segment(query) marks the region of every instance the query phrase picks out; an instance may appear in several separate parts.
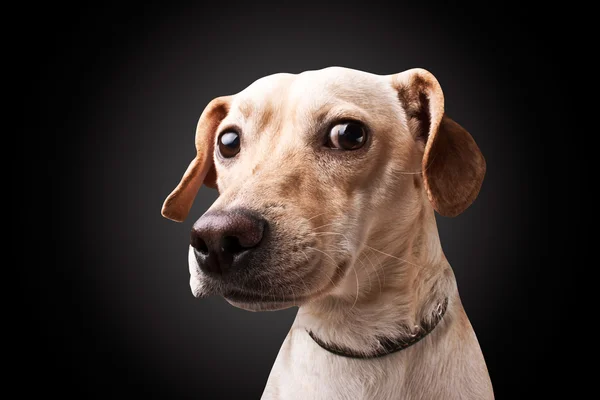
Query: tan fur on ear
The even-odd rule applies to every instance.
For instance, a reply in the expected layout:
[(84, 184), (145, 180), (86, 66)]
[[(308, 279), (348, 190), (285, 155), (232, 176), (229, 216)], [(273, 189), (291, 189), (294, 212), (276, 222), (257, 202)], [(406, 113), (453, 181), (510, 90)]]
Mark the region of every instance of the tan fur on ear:
[(444, 96), (437, 79), (425, 69), (413, 69), (392, 76), (392, 81), (398, 92), (400, 100), (406, 112), (409, 127), (416, 140), (426, 140), (422, 164), (423, 177), (429, 200), (437, 212), (444, 216), (452, 217), (458, 215), (471, 205), (477, 196), (481, 187), (486, 169), (485, 159), (471, 135), (463, 128), (444, 114)]
[(213, 99), (207, 106), (203, 112), (199, 120), (196, 131), (195, 143), (197, 152), (195, 159), (191, 162), (179, 184), (167, 198), (164, 203), (161, 212), (164, 217), (179, 222), (184, 221), (188, 214), (198, 191), (203, 183), (209, 187), (216, 188), (216, 175), (213, 160), (214, 136), (217, 128), (220, 123), (225, 117), (229, 111), (230, 95)]

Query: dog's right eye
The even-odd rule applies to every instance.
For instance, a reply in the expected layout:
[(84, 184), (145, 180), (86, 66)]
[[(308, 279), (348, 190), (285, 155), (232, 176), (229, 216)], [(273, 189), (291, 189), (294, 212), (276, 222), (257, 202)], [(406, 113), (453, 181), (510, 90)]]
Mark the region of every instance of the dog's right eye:
[(340, 123), (332, 127), (327, 138), (327, 146), (333, 149), (348, 150), (355, 150), (363, 146), (366, 141), (366, 132), (364, 127), (359, 122), (349, 121), (348, 122)]
[(226, 131), (219, 136), (218, 142), (219, 152), (223, 157), (228, 158), (235, 156), (239, 152), (240, 148), (240, 138), (238, 133), (234, 131)]

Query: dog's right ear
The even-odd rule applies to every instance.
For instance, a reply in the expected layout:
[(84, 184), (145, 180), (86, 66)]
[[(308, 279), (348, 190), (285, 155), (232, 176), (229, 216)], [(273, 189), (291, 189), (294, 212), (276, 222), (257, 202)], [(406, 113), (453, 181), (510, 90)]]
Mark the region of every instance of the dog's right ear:
[(422, 175), (428, 197), (435, 210), (442, 215), (452, 217), (461, 213), (474, 201), (480, 190), (486, 169), (486, 162), (479, 148), (470, 134), (461, 126), (446, 115), (444, 111), (444, 97), (439, 83), (435, 77), (426, 70), (416, 68), (392, 76), (392, 81), (407, 117), (408, 127), (416, 140), (425, 142), (424, 152), (422, 160)]
[(203, 183), (210, 188), (216, 188), (216, 175), (213, 158), (215, 136), (216, 130), (229, 111), (231, 96), (224, 96), (213, 99), (205, 108), (199, 120), (196, 131), (195, 143), (197, 152), (196, 156), (186, 170), (182, 179), (179, 184), (166, 199), (163, 204), (161, 214), (167, 218), (179, 222), (184, 221), (188, 214), (198, 191)]

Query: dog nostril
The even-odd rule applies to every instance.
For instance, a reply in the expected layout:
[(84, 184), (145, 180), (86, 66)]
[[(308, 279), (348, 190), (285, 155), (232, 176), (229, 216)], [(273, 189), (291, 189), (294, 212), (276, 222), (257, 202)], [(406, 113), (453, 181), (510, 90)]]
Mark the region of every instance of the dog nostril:
[(205, 241), (201, 239), (198, 241), (198, 245), (197, 250), (202, 253), (207, 254), (208, 254), (208, 247), (205, 242)]
[(221, 244), (222, 252), (230, 254), (235, 254), (240, 253), (247, 249), (246, 247), (242, 246), (238, 237), (234, 236), (225, 236), (222, 240)]
[(192, 247), (194, 247), (199, 253), (207, 255), (210, 252), (206, 243), (202, 238), (197, 235), (192, 234), (191, 243)]

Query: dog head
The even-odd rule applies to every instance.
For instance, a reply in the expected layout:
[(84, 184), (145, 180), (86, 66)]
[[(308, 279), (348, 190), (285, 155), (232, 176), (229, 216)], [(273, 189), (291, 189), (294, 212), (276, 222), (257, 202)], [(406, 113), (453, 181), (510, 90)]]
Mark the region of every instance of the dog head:
[(333, 67), (299, 74), (275, 74), (258, 80), (236, 95), (216, 98), (206, 107), (199, 120), (196, 135), (197, 154), (177, 187), (165, 201), (162, 212), (165, 217), (178, 221), (184, 221), (201, 184), (217, 189), (220, 196), (204, 215), (193, 225), (189, 255), (192, 290), (196, 296), (219, 294), (238, 307), (254, 310), (277, 309), (302, 304), (329, 293), (348, 275), (360, 252), (369, 241), (375, 228), (388, 227), (390, 231), (402, 231), (424, 203), (446, 216), (456, 216), (470, 205), (478, 194), (485, 172), (485, 161), (471, 135), (444, 114), (444, 98), (438, 81), (426, 70), (414, 69), (393, 75), (382, 76), (344, 68)]

